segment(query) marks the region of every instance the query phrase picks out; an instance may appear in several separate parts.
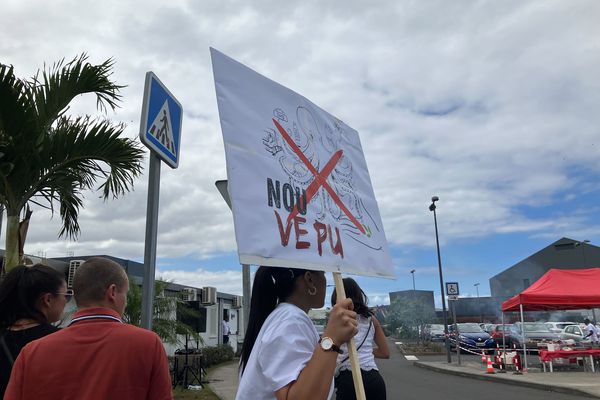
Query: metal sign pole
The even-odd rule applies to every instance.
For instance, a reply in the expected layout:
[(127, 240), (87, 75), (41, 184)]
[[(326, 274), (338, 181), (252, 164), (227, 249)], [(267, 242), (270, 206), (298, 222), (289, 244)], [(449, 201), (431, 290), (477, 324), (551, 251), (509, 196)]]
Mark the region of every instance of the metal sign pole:
[(183, 116), (183, 109), (181, 105), (168, 89), (153, 72), (147, 71), (145, 79), (139, 137), (141, 142), (150, 149), (146, 227), (145, 238), (144, 263), (144, 274), (142, 298), (141, 326), (152, 330), (157, 236), (161, 159), (174, 170), (178, 167), (181, 141), (181, 128)]
[(460, 333), (458, 330), (457, 320), (456, 315), (456, 300), (449, 301), (452, 305), (453, 320), (454, 326), (454, 331), (456, 334), (456, 341), (457, 359), (457, 363), (460, 367), (461, 363), (460, 348)]
[[(242, 264), (242, 274), (243, 296), (243, 306), (244, 326), (246, 329), (249, 319), (250, 308), (251, 300), (251, 294), (250, 271), (250, 265), (246, 264)], [(228, 190), (228, 180), (219, 180), (214, 183), (216, 187), (230, 209), (232, 209), (230, 196)], [(244, 329), (244, 333), (247, 331)]]
[(244, 329), (244, 337), (249, 320), (250, 304), (251, 299), (250, 270), (250, 265), (246, 264), (242, 264), (242, 274), (243, 296), (243, 301), (242, 305), (243, 307)]
[(504, 366), (505, 370), (507, 365), (506, 360), (506, 328), (504, 316), (504, 310), (502, 313), (502, 322), (503, 348)]
[(160, 176), (161, 162), (154, 152), (150, 152), (149, 168), (148, 192), (144, 258), (144, 274), (142, 300), (141, 326), (150, 330), (152, 329), (154, 289), (157, 237), (158, 215), (160, 187)]

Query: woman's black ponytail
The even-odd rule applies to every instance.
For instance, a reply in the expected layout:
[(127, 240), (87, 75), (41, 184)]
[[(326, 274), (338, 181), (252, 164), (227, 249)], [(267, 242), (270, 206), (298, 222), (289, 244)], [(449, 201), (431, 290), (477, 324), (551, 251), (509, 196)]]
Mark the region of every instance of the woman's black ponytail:
[[(352, 299), (354, 311), (358, 314), (366, 318), (372, 316), (373, 314), (368, 307), (368, 297), (353, 278), (344, 278), (343, 280), (344, 290), (347, 298)], [(337, 299), (337, 292), (335, 288), (332, 293), (331, 302), (332, 306), (335, 306)]]
[(23, 318), (28, 318), (33, 319), (41, 323), (47, 322), (45, 315), (36, 308), (37, 301), (42, 294), (47, 293), (57, 293), (65, 280), (64, 275), (50, 267), (41, 264), (37, 264), (33, 266), (28, 266), (20, 265), (11, 270), (4, 278), (0, 284), (0, 334), (13, 324), (17, 320)]
[(270, 267), (260, 266), (255, 275), (252, 290), (250, 312), (244, 341), (241, 353), (240, 367), (243, 374), (256, 340), (265, 321), (270, 314), (280, 302), (284, 302), (293, 292), (295, 282), (298, 277), (303, 276), (306, 270), (302, 269)]

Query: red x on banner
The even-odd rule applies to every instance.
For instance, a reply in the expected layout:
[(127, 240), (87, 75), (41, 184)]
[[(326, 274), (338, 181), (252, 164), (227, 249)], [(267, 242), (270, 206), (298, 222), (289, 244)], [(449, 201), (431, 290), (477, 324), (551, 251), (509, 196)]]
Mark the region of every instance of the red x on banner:
[[(310, 202), (321, 186), (325, 189), (334, 201), (353, 223), (358, 228), (361, 233), (366, 234), (365, 230), (361, 223), (356, 219), (343, 203), (337, 194), (327, 182), (327, 178), (343, 154), (343, 150), (338, 150), (331, 158), (319, 173), (289, 135), (285, 129), (274, 119), (272, 119), (276, 127), (283, 138), (313, 175), (315, 179), (311, 182), (306, 191), (306, 203)], [(299, 213), (297, 204), (287, 218), (288, 223)]]

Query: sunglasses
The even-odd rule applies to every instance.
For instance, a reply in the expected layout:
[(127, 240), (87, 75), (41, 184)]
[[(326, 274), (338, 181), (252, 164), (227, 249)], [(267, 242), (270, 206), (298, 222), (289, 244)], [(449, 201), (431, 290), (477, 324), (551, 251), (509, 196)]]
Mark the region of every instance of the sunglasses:
[(58, 295), (64, 295), (67, 302), (69, 302), (73, 296), (74, 293), (72, 289), (68, 289), (66, 292), (56, 293), (53, 294)]

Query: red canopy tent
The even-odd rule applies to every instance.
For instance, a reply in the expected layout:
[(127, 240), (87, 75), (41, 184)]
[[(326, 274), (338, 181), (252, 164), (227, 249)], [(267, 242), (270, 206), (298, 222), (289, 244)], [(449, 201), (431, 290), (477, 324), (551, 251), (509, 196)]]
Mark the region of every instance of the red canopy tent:
[(600, 268), (591, 268), (589, 269), (567, 270), (551, 269), (547, 272), (537, 281), (521, 293), (502, 303), (502, 311), (521, 311), (521, 304), (524, 311), (531, 311), (579, 309), (600, 308)]
[[(600, 308), (600, 268), (585, 269), (571, 270), (551, 269), (532, 285), (521, 293), (502, 303), (502, 320), (504, 326), (504, 312), (511, 311), (520, 311), (521, 323), (524, 323), (523, 311), (533, 311), (579, 309)], [(523, 340), (523, 351), (526, 369), (528, 364), (525, 340)]]

